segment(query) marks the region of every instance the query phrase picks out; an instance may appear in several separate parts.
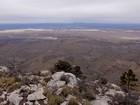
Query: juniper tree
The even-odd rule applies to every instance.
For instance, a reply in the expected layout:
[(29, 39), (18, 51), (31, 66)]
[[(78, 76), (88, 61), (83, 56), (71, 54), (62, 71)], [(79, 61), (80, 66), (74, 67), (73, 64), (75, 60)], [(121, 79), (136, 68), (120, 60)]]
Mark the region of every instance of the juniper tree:
[(53, 74), (54, 73), (60, 71), (62, 71), (72, 73), (77, 76), (81, 76), (82, 74), (82, 72), (80, 66), (75, 65), (75, 66), (72, 65), (68, 62), (63, 60), (59, 60), (54, 66), (55, 67), (51, 70)]
[(63, 71), (68, 72), (72, 69), (72, 65), (68, 62), (67, 61), (59, 60), (54, 66), (55, 70), (58, 71)]
[(136, 81), (137, 83), (138, 79), (134, 73), (133, 70), (129, 69), (128, 72), (124, 72), (120, 78), (121, 80), (121, 85), (126, 86), (129, 92), (130, 87), (132, 87), (136, 86)]
[(74, 66), (73, 69), (73, 73), (77, 76), (81, 75), (82, 74), (80, 66)]

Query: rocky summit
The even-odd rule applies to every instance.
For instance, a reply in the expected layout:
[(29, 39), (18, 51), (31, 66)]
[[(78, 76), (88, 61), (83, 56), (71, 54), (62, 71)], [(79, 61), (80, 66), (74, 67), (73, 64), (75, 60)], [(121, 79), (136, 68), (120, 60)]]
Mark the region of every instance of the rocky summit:
[[(127, 105), (128, 93), (124, 92), (120, 87), (114, 84), (108, 82), (104, 79), (100, 78), (98, 80), (92, 81), (87, 80), (89, 79), (83, 78), (85, 79), (78, 77), (72, 73), (61, 71), (53, 73), (48, 70), (44, 70), (39, 72), (33, 73), (34, 72), (28, 73), (16, 73), (16, 75), (13, 74), (7, 67), (1, 66), (0, 69), (0, 105)], [(140, 96), (133, 92), (131, 98), (129, 98), (130, 103), (135, 103), (139, 105), (140, 100)], [(128, 104), (131, 105), (133, 104)]]

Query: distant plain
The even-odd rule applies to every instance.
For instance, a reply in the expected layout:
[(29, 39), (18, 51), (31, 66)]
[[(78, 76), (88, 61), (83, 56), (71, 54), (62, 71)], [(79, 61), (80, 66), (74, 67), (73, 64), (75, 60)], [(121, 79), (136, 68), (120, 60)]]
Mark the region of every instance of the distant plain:
[(11, 61), (14, 56), (19, 64), (19, 69), (26, 72), (30, 71), (34, 71), (45, 70), (52, 68), (54, 63), (61, 59), (68, 61), (72, 64), (79, 65), (81, 68), (83, 73), (87, 75), (91, 79), (93, 80), (101, 76), (105, 77), (110, 81), (115, 83), (119, 83), (119, 78), (122, 72), (126, 71), (132, 68), (137, 75), (140, 80), (140, 30), (114, 30), (88, 29), (18, 29), (14, 30), (0, 30), (0, 61), (1, 65), (6, 64), (6, 61)]

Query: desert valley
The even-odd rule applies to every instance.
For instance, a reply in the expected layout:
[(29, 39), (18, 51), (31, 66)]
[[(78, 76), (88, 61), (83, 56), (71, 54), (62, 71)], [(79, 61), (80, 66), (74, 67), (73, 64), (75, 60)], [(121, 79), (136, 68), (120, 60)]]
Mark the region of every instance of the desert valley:
[(132, 69), (137, 75), (140, 80), (140, 69), (139, 71), (140, 65), (140, 30), (116, 30), (110, 29), (106, 30), (96, 29), (16, 29), (14, 30), (0, 30), (0, 64), (5, 66), (7, 62), (12, 62), (14, 57), (17, 64), (18, 69), (19, 69), (23, 72), (29, 72), (34, 71), (47, 70), (51, 68), (58, 60), (65, 60), (69, 62), (80, 66), (83, 73), (91, 79), (89, 80), (95, 80), (101, 77), (105, 77), (108, 81), (119, 84), (119, 80), (120, 76), (124, 71), (128, 71), (128, 69)]

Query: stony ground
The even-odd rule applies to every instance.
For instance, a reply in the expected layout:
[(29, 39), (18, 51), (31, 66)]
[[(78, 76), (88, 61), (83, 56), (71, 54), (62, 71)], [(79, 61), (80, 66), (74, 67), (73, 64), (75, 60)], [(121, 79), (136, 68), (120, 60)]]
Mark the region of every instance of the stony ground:
[[(18, 73), (16, 74), (10, 71), (7, 67), (1, 66), (0, 69), (0, 105), (128, 105), (126, 104), (125, 104), (127, 97), (127, 93), (126, 93), (118, 86), (114, 84), (112, 84), (108, 82), (104, 79), (100, 79), (93, 82), (92, 81), (88, 81), (88, 79), (84, 79), (76, 77), (75, 74), (63, 72), (65, 71), (55, 72), (53, 75), (50, 71), (46, 70), (34, 73), (27, 73), (23, 75), (23, 74)], [(140, 97), (138, 94), (133, 93), (133, 99), (131, 99), (131, 105), (134, 103), (138, 105)]]

